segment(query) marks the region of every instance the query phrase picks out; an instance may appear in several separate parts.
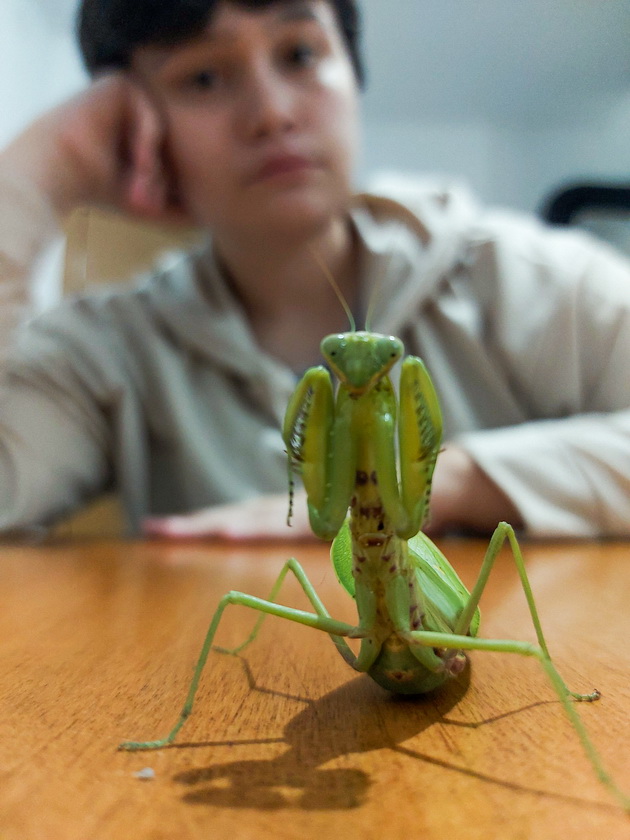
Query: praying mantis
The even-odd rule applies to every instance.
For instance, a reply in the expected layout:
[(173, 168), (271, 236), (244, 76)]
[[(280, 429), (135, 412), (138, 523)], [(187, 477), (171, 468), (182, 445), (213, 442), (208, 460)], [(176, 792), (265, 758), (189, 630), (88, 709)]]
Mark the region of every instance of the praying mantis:
[[(125, 750), (149, 750), (171, 745), (191, 712), (199, 681), (226, 606), (242, 605), (261, 613), (248, 639), (230, 653), (238, 653), (254, 640), (266, 615), (274, 615), (327, 633), (346, 662), (390, 691), (401, 694), (425, 694), (460, 674), (466, 663), (466, 651), (498, 651), (536, 658), (541, 664), (600, 781), (630, 813), (630, 801), (607, 772), (572, 701), (595, 701), (599, 691), (583, 694), (570, 692), (550, 657), (517, 538), (511, 526), (501, 521), (492, 535), (476, 582), (469, 593), (439, 548), (421, 530), (428, 514), (432, 476), (441, 445), (442, 419), (436, 391), (421, 359), (409, 355), (402, 361), (398, 398), (388, 374), (404, 353), (403, 343), (393, 336), (354, 330), (325, 337), (320, 346), (328, 367), (311, 367), (303, 376), (288, 404), (283, 431), (289, 465), (291, 508), (293, 496), (293, 474), (299, 474), (306, 490), (311, 528), (318, 537), (332, 542), (331, 557), (338, 579), (357, 604), (358, 622), (355, 626), (332, 618), (299, 563), (293, 557), (285, 563), (267, 600), (237, 591), (225, 594), (212, 618), (179, 719), (165, 737), (149, 742), (127, 741), (119, 746)], [(523, 641), (479, 638), (479, 601), (504, 542), (510, 545), (537, 637), (537, 644)], [(296, 577), (314, 610), (310, 612), (279, 605), (275, 600), (289, 571)], [(347, 642), (348, 638), (360, 641), (357, 655)], [(329, 370), (337, 377), (336, 395)]]

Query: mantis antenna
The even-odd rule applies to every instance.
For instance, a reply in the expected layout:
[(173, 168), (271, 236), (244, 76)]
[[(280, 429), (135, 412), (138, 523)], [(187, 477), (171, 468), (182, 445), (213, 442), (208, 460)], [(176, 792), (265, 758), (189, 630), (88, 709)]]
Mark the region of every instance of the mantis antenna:
[(372, 291), (369, 302), (365, 320), (365, 331), (371, 331), (371, 327), (373, 315), (374, 311), (376, 307), (376, 303), (377, 293), (379, 290), (380, 282)]
[(349, 321), (351, 332), (356, 332), (356, 325), (354, 317), (350, 308), (338, 284), (324, 261), (314, 248), (308, 247), (315, 261), (319, 266), (338, 299)]
[[(350, 332), (356, 332), (356, 325), (354, 317), (348, 304), (338, 284), (324, 261), (313, 247), (309, 246), (312, 256), (324, 274), (335, 293), (345, 312), (350, 324)], [(378, 300), (382, 284), (379, 280), (371, 291), (368, 307), (365, 319), (365, 330), (370, 332), (374, 313)], [(394, 259), (394, 251), (392, 250), (387, 259), (385, 271), (388, 271)]]
[(404, 234), (397, 230), (392, 238), (392, 244), (390, 252), (387, 256), (383, 270), (379, 272), (378, 277), (371, 290), (365, 320), (365, 330), (370, 332), (372, 327), (372, 321), (377, 304), (382, 297), (383, 277), (387, 276), (394, 262), (396, 254), (396, 248), (403, 240)]

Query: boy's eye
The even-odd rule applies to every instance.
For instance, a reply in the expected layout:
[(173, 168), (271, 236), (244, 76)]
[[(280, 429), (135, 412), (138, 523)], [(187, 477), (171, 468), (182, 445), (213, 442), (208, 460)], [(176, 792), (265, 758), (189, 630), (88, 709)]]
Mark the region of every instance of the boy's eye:
[(287, 51), (287, 60), (292, 64), (299, 67), (302, 66), (306, 67), (312, 64), (316, 56), (315, 50), (309, 44), (297, 44)]
[(189, 81), (192, 86), (198, 89), (207, 90), (215, 86), (217, 81), (217, 76), (213, 71), (206, 69), (193, 74), (192, 74)]
[(193, 68), (186, 68), (173, 74), (172, 78), (166, 80), (166, 83), (177, 89), (181, 92), (194, 93), (201, 93), (215, 90), (221, 81), (221, 74), (214, 69), (203, 67), (199, 69)]

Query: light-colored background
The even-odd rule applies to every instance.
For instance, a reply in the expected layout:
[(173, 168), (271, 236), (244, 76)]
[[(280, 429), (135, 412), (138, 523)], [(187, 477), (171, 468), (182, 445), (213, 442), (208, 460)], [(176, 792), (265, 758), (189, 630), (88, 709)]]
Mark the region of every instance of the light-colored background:
[[(535, 211), (549, 191), (569, 180), (595, 177), (630, 180), (630, 2), (626, 0), (362, 0), (369, 84), (365, 99), (366, 140), (359, 178), (380, 169), (449, 173), (467, 180), (484, 201)], [(73, 19), (76, 0), (1, 0), (0, 13), (0, 146), (37, 113), (83, 85), (85, 80), (73, 41)]]

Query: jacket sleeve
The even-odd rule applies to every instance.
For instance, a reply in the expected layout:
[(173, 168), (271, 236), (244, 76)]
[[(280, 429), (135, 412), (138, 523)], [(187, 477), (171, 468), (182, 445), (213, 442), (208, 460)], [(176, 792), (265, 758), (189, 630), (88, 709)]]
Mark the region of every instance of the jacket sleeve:
[(529, 420), (514, 426), (464, 433), (458, 440), (519, 509), (529, 534), (537, 536), (630, 536), (630, 262), (605, 244), (580, 233), (546, 228), (533, 222), (514, 226), (509, 222), (494, 225), (494, 234), (478, 241), (471, 264), (471, 277), (484, 304), (486, 338), (491, 353)]
[(626, 537), (630, 535), (630, 411), (607, 414), (596, 414), (558, 420), (533, 421), (516, 426), (470, 433), (459, 440), (482, 469), (510, 498), (520, 513), (528, 534), (540, 537)]
[(88, 496), (107, 473), (103, 444), (104, 424), (93, 415), (90, 420), (78, 405), (73, 405), (68, 391), (52, 386), (47, 377), (31, 374), (25, 378), (12, 357), (20, 330), (39, 308), (38, 269), (42, 255), (61, 234), (57, 219), (46, 201), (29, 184), (2, 170), (0, 176), (0, 532), (28, 530), (49, 523)]
[(37, 271), (42, 256), (53, 242), (61, 236), (60, 227), (52, 209), (43, 197), (36, 192), (32, 186), (4, 171), (0, 171), (0, 366), (3, 364), (17, 328), (36, 312), (42, 293)]
[(19, 377), (5, 374), (0, 384), (0, 533), (27, 532), (51, 525), (62, 516), (75, 509), (105, 486), (111, 471), (108, 461), (107, 426), (93, 405), (86, 414), (80, 402), (64, 391), (31, 382), (22, 382)]

